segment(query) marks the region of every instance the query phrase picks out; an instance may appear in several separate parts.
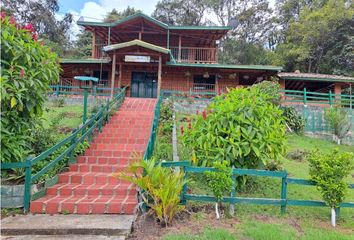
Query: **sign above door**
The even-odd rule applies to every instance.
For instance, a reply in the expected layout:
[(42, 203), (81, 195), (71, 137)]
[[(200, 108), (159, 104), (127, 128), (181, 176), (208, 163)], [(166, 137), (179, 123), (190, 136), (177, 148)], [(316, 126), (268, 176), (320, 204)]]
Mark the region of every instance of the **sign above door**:
[(125, 55), (125, 57), (124, 61), (127, 62), (150, 62), (150, 56), (143, 56), (129, 55)]

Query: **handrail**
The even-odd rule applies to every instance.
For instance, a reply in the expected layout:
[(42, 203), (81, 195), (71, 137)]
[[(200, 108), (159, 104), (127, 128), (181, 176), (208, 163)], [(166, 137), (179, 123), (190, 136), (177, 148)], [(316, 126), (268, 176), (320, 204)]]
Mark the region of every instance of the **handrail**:
[[(78, 86), (74, 86), (58, 85), (50, 85), (51, 90), (52, 88), (52, 93), (53, 93), (58, 96), (59, 95), (63, 94), (65, 95), (69, 94), (74, 95), (82, 95), (84, 91)], [(96, 96), (110, 96), (111, 94), (111, 88), (105, 87), (98, 87), (94, 86), (92, 89), (93, 95)], [(113, 91), (117, 93), (121, 91), (123, 89), (121, 88), (114, 88)]]
[[(120, 107), (125, 97), (126, 87), (114, 96), (112, 100), (108, 100), (106, 104), (102, 105), (96, 114), (92, 115), (86, 122), (73, 131), (73, 133), (50, 148), (35, 157), (29, 156), (24, 162), (6, 163), (1, 163), (1, 169), (25, 168), (25, 175), (24, 210), (26, 213), (29, 209), (29, 205), (31, 197), (31, 186), (33, 182), (37, 180), (56, 165), (59, 161), (63, 159), (68, 156), (70, 161), (73, 157), (74, 150), (80, 142), (83, 142), (87, 138), (89, 142), (92, 138), (93, 133), (96, 128), (101, 131), (103, 123), (109, 121), (109, 115), (111, 110), (116, 108), (114, 106)], [(66, 149), (52, 160), (38, 172), (32, 176), (32, 166), (49, 156), (55, 152), (62, 147), (67, 146), (65, 145), (70, 144)]]

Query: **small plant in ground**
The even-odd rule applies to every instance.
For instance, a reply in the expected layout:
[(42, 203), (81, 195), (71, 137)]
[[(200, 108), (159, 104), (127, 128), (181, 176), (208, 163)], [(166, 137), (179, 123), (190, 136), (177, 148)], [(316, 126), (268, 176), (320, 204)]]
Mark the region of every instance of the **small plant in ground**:
[(301, 115), (299, 115), (293, 107), (282, 107), (283, 112), (283, 116), (285, 120), (286, 125), (293, 131), (297, 134), (303, 134), (305, 125), (305, 122)]
[(304, 150), (298, 149), (295, 150), (287, 153), (286, 158), (290, 159), (291, 160), (299, 161), (300, 162), (305, 160), (306, 158), (310, 153), (310, 152)]
[(143, 160), (132, 162), (125, 172), (115, 174), (118, 178), (126, 180), (137, 185), (143, 191), (141, 195), (144, 201), (150, 209), (150, 212), (156, 215), (161, 224), (167, 226), (171, 224), (173, 219), (176, 214), (184, 210), (184, 206), (180, 204), (180, 196), (184, 184), (186, 183), (184, 179), (184, 174), (173, 172), (172, 169), (161, 167), (160, 162), (159, 164), (153, 159), (146, 161)]
[(332, 130), (333, 134), (333, 140), (338, 143), (336, 144), (341, 144), (341, 141), (346, 135), (349, 131), (351, 127), (351, 125), (347, 110), (339, 106), (333, 106), (331, 107), (326, 109), (325, 112), (325, 118), (326, 120), (329, 124)]
[(349, 175), (353, 168), (354, 154), (348, 152), (340, 153), (337, 149), (332, 152), (328, 154), (324, 154), (317, 150), (317, 151), (312, 152), (308, 159), (310, 166), (310, 172), (309, 172), (311, 179), (315, 182), (317, 187), (321, 193), (324, 201), (331, 207), (332, 219), (332, 226), (336, 227), (335, 226), (335, 222), (336, 218), (335, 213), (335, 208), (339, 207), (339, 204), (344, 200), (348, 187), (347, 183), (345, 182), (345, 178)]
[(233, 169), (228, 166), (228, 162), (226, 161), (218, 162), (216, 161), (212, 164), (216, 171), (210, 171), (205, 173), (208, 187), (211, 189), (217, 201), (215, 205), (216, 219), (220, 219), (219, 207), (219, 203), (222, 201), (225, 194), (229, 194), (232, 190), (233, 185), (232, 176), (232, 170)]
[(65, 105), (65, 98), (63, 97), (59, 97), (59, 96), (54, 99), (52, 101), (54, 107), (64, 107)]

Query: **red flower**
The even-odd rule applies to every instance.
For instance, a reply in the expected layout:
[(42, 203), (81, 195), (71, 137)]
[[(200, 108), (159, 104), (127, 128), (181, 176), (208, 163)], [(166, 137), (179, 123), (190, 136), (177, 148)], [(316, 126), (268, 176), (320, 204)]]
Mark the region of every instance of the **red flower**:
[(6, 16), (6, 12), (0, 12), (0, 19), (4, 19)]
[(188, 125), (188, 129), (191, 129), (191, 123), (189, 121)]
[(202, 114), (204, 121), (207, 117), (206, 112), (207, 111), (203, 110)]
[(10, 24), (16, 24), (16, 21), (14, 17), (12, 15), (10, 18), (10, 22), (9, 20)]
[(32, 36), (32, 38), (35, 42), (36, 40), (37, 42), (38, 38), (37, 34), (33, 33)]
[(184, 127), (182, 125), (180, 129), (182, 136), (184, 133)]
[(23, 29), (29, 31), (30, 32), (34, 32), (34, 28), (32, 23), (28, 23), (27, 25), (23, 27)]
[(21, 77), (24, 77), (25, 73), (24, 69), (21, 69), (19, 74), (20, 74)]

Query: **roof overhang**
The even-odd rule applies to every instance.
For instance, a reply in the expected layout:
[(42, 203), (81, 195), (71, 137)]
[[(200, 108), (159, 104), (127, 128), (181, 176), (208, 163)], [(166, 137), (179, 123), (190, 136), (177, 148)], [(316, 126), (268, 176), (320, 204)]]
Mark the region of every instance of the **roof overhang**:
[(313, 81), (332, 82), (343, 82), (354, 83), (354, 78), (350, 77), (335, 75), (322, 74), (306, 73), (287, 73), (283, 72), (285, 73), (279, 73), (278, 75), (281, 79), (285, 80), (300, 81)]
[(165, 54), (169, 54), (170, 52), (170, 50), (156, 45), (152, 44), (139, 40), (136, 39), (131, 41), (117, 44), (110, 45), (103, 47), (103, 51), (108, 52), (125, 48), (134, 46), (138, 46), (144, 48), (161, 53)]
[(273, 71), (278, 72), (282, 70), (282, 67), (277, 66), (263, 65), (238, 65), (218, 64), (207, 64), (187, 63), (181, 63), (167, 62), (166, 65), (179, 67), (193, 67), (208, 68), (227, 69), (249, 70), (254, 70)]
[(107, 58), (104, 58), (100, 59), (60, 59), (59, 63), (60, 62), (62, 64), (102, 64), (106, 64), (111, 62), (111, 60)]

